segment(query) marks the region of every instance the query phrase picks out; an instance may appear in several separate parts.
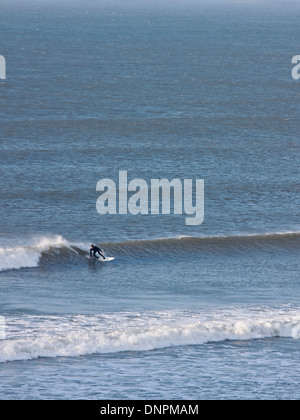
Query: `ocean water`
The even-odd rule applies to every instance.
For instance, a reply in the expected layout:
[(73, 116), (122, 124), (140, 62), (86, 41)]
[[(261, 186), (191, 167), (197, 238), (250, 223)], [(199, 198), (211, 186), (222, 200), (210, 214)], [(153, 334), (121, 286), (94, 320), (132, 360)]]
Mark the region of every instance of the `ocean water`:
[[(299, 113), (300, 83), (291, 77), (291, 58), (299, 53), (299, 9), (257, 6), (151, 5), (100, 4), (2, 5), (0, 11), (1, 27), (0, 54), (5, 56), (7, 79), (0, 81), (0, 186), (0, 399), (299, 399), (300, 303), (299, 253), (300, 249), (299, 203)], [(185, 214), (114, 214), (100, 215), (96, 209), (98, 180), (108, 178), (118, 182), (119, 171), (128, 171), (128, 180), (139, 178), (150, 184), (152, 179), (205, 179), (205, 218), (200, 226), (185, 225)], [(115, 261), (103, 263), (86, 259), (91, 242), (97, 244)]]

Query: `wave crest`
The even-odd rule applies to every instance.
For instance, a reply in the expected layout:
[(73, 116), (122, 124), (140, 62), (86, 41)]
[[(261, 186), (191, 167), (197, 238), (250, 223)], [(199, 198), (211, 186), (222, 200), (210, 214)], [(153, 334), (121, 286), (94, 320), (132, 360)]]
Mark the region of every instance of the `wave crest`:
[[(135, 259), (147, 257), (147, 255), (158, 255), (161, 257), (166, 256), (170, 258), (175, 258), (183, 253), (199, 252), (203, 253), (232, 252), (255, 249), (279, 248), (283, 250), (300, 249), (300, 232), (280, 232), (278, 233), (254, 234), (219, 236), (205, 236), (201, 237), (181, 236), (173, 238), (143, 239), (118, 242), (108, 242), (99, 244), (105, 253), (115, 256), (122, 256)], [(37, 267), (42, 257), (46, 261), (56, 264), (60, 262), (64, 263), (68, 261), (76, 262), (77, 258), (81, 258), (89, 252), (89, 243), (77, 243), (71, 244), (62, 236), (56, 235), (36, 239), (29, 245), (12, 248), (0, 248), (0, 271), (30, 267)]]
[(29, 267), (37, 267), (39, 263), (41, 257), (43, 253), (48, 251), (52, 248), (60, 248), (69, 246), (68, 241), (60, 235), (55, 235), (57, 236), (44, 237), (36, 239), (32, 244), (23, 246), (0, 248), (0, 271), (4, 271), (13, 269), (17, 269)]

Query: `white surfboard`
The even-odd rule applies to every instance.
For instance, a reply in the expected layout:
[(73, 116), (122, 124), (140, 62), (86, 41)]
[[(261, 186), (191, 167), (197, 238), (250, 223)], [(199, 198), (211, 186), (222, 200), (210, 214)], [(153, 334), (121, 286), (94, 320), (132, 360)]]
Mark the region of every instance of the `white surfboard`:
[(115, 259), (115, 257), (105, 257), (105, 258), (104, 260), (101, 256), (100, 258), (99, 256), (98, 261), (104, 262), (111, 261)]
[(115, 259), (115, 257), (105, 257), (105, 258), (104, 260), (101, 256), (97, 258), (93, 256), (91, 257), (89, 256), (91, 255), (86, 255), (87, 260), (88, 259), (92, 258), (91, 259), (91, 261), (95, 261), (98, 260), (96, 261), (106, 262), (111, 261)]

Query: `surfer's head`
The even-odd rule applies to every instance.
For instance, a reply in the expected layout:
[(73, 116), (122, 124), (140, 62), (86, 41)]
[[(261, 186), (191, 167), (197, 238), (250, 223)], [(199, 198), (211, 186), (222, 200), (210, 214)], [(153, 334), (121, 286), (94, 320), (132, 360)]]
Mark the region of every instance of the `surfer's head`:
[(93, 246), (95, 245), (91, 245), (91, 248), (95, 247)]

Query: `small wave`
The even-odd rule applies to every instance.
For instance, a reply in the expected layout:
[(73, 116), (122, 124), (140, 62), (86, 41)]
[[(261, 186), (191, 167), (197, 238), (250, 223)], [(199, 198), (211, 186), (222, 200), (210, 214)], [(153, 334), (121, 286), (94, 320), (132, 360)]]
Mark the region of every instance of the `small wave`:
[(6, 327), (7, 335), (6, 340), (0, 340), (0, 362), (35, 359), (41, 357), (72, 357), (76, 356), (127, 351), (144, 351), (177, 346), (192, 345), (200, 345), (210, 342), (219, 342), (227, 340), (247, 340), (278, 337), (300, 338), (300, 311), (287, 309), (281, 310), (274, 310), (258, 308), (248, 309), (232, 309), (200, 312), (196, 313), (175, 311), (163, 312), (106, 314), (96, 315), (44, 316), (26, 316), (8, 319)]
[(187, 252), (192, 251), (214, 252), (220, 250), (240, 250), (252, 248), (262, 248), (270, 246), (276, 246), (284, 248), (289, 248), (300, 247), (300, 232), (277, 232), (275, 233), (255, 234), (233, 235), (222, 235), (197, 237), (191, 236), (181, 236), (173, 238), (164, 238), (126, 241), (115, 243), (108, 243), (102, 244), (104, 249), (109, 249), (109, 251), (127, 255), (133, 255), (138, 256), (141, 254), (158, 252), (160, 253), (168, 253), (176, 256), (180, 252), (186, 251)]

